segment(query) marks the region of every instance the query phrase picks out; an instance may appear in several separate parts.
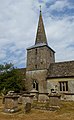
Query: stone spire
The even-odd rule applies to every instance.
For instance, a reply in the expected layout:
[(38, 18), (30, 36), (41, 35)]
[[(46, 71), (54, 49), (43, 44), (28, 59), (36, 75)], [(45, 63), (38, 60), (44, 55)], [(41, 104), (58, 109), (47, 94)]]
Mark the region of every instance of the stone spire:
[(47, 44), (47, 40), (44, 27), (42, 16), (41, 7), (40, 5), (40, 13), (38, 25), (36, 37), (35, 45), (41, 43)]

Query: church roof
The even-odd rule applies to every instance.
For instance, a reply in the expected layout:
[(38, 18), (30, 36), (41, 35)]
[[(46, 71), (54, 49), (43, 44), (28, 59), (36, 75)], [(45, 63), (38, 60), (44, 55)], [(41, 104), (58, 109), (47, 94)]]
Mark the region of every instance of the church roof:
[(34, 45), (26, 49), (30, 49), (39, 47), (46, 46), (46, 43), (41, 43)]
[(67, 77), (74, 77), (74, 61), (66, 61), (68, 62), (64, 62), (52, 63), (50, 64), (48, 72), (48, 77), (46, 78), (54, 78)]
[(48, 44), (47, 43), (47, 40), (44, 27), (42, 16), (41, 10), (40, 9), (40, 14), (39, 19), (37, 31), (35, 44), (44, 43)]
[(54, 52), (56, 52), (54, 50), (45, 43), (39, 43), (37, 44), (32, 46), (28, 48), (27, 49), (27, 50), (36, 48), (39, 47), (37, 48), (42, 47), (46, 46)]

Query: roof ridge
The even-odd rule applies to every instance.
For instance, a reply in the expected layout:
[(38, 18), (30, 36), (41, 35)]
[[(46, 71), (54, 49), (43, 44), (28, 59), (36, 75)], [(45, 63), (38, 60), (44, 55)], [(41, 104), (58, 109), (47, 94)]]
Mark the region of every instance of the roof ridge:
[(74, 62), (74, 60), (69, 60), (71, 61), (61, 61), (53, 63), (50, 64), (58, 64), (67, 63)]

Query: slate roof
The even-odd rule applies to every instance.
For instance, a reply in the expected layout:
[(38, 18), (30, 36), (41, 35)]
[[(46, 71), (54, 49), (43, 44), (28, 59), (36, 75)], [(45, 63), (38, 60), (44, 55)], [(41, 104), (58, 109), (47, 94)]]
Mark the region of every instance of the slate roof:
[(54, 63), (50, 64), (48, 71), (48, 75), (47, 78), (54, 78), (67, 77), (74, 77), (74, 61), (68, 61), (66, 62), (62, 62)]

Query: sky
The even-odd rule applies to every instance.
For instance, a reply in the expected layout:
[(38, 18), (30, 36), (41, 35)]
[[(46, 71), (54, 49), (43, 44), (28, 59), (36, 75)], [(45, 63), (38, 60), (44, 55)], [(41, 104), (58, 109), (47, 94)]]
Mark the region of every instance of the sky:
[(57, 62), (66, 61), (70, 61), (74, 60), (74, 0), (0, 0), (0, 64), (9, 63), (13, 63), (15, 67), (21, 68), (26, 67), (27, 52), (26, 49), (31, 46), (34, 45), (35, 41), (36, 34), (37, 30), (39, 15), (40, 7), (39, 7), (41, 4), (42, 8), (42, 15), (44, 23), (47, 39), (49, 46), (56, 52), (55, 57), (55, 61)]

